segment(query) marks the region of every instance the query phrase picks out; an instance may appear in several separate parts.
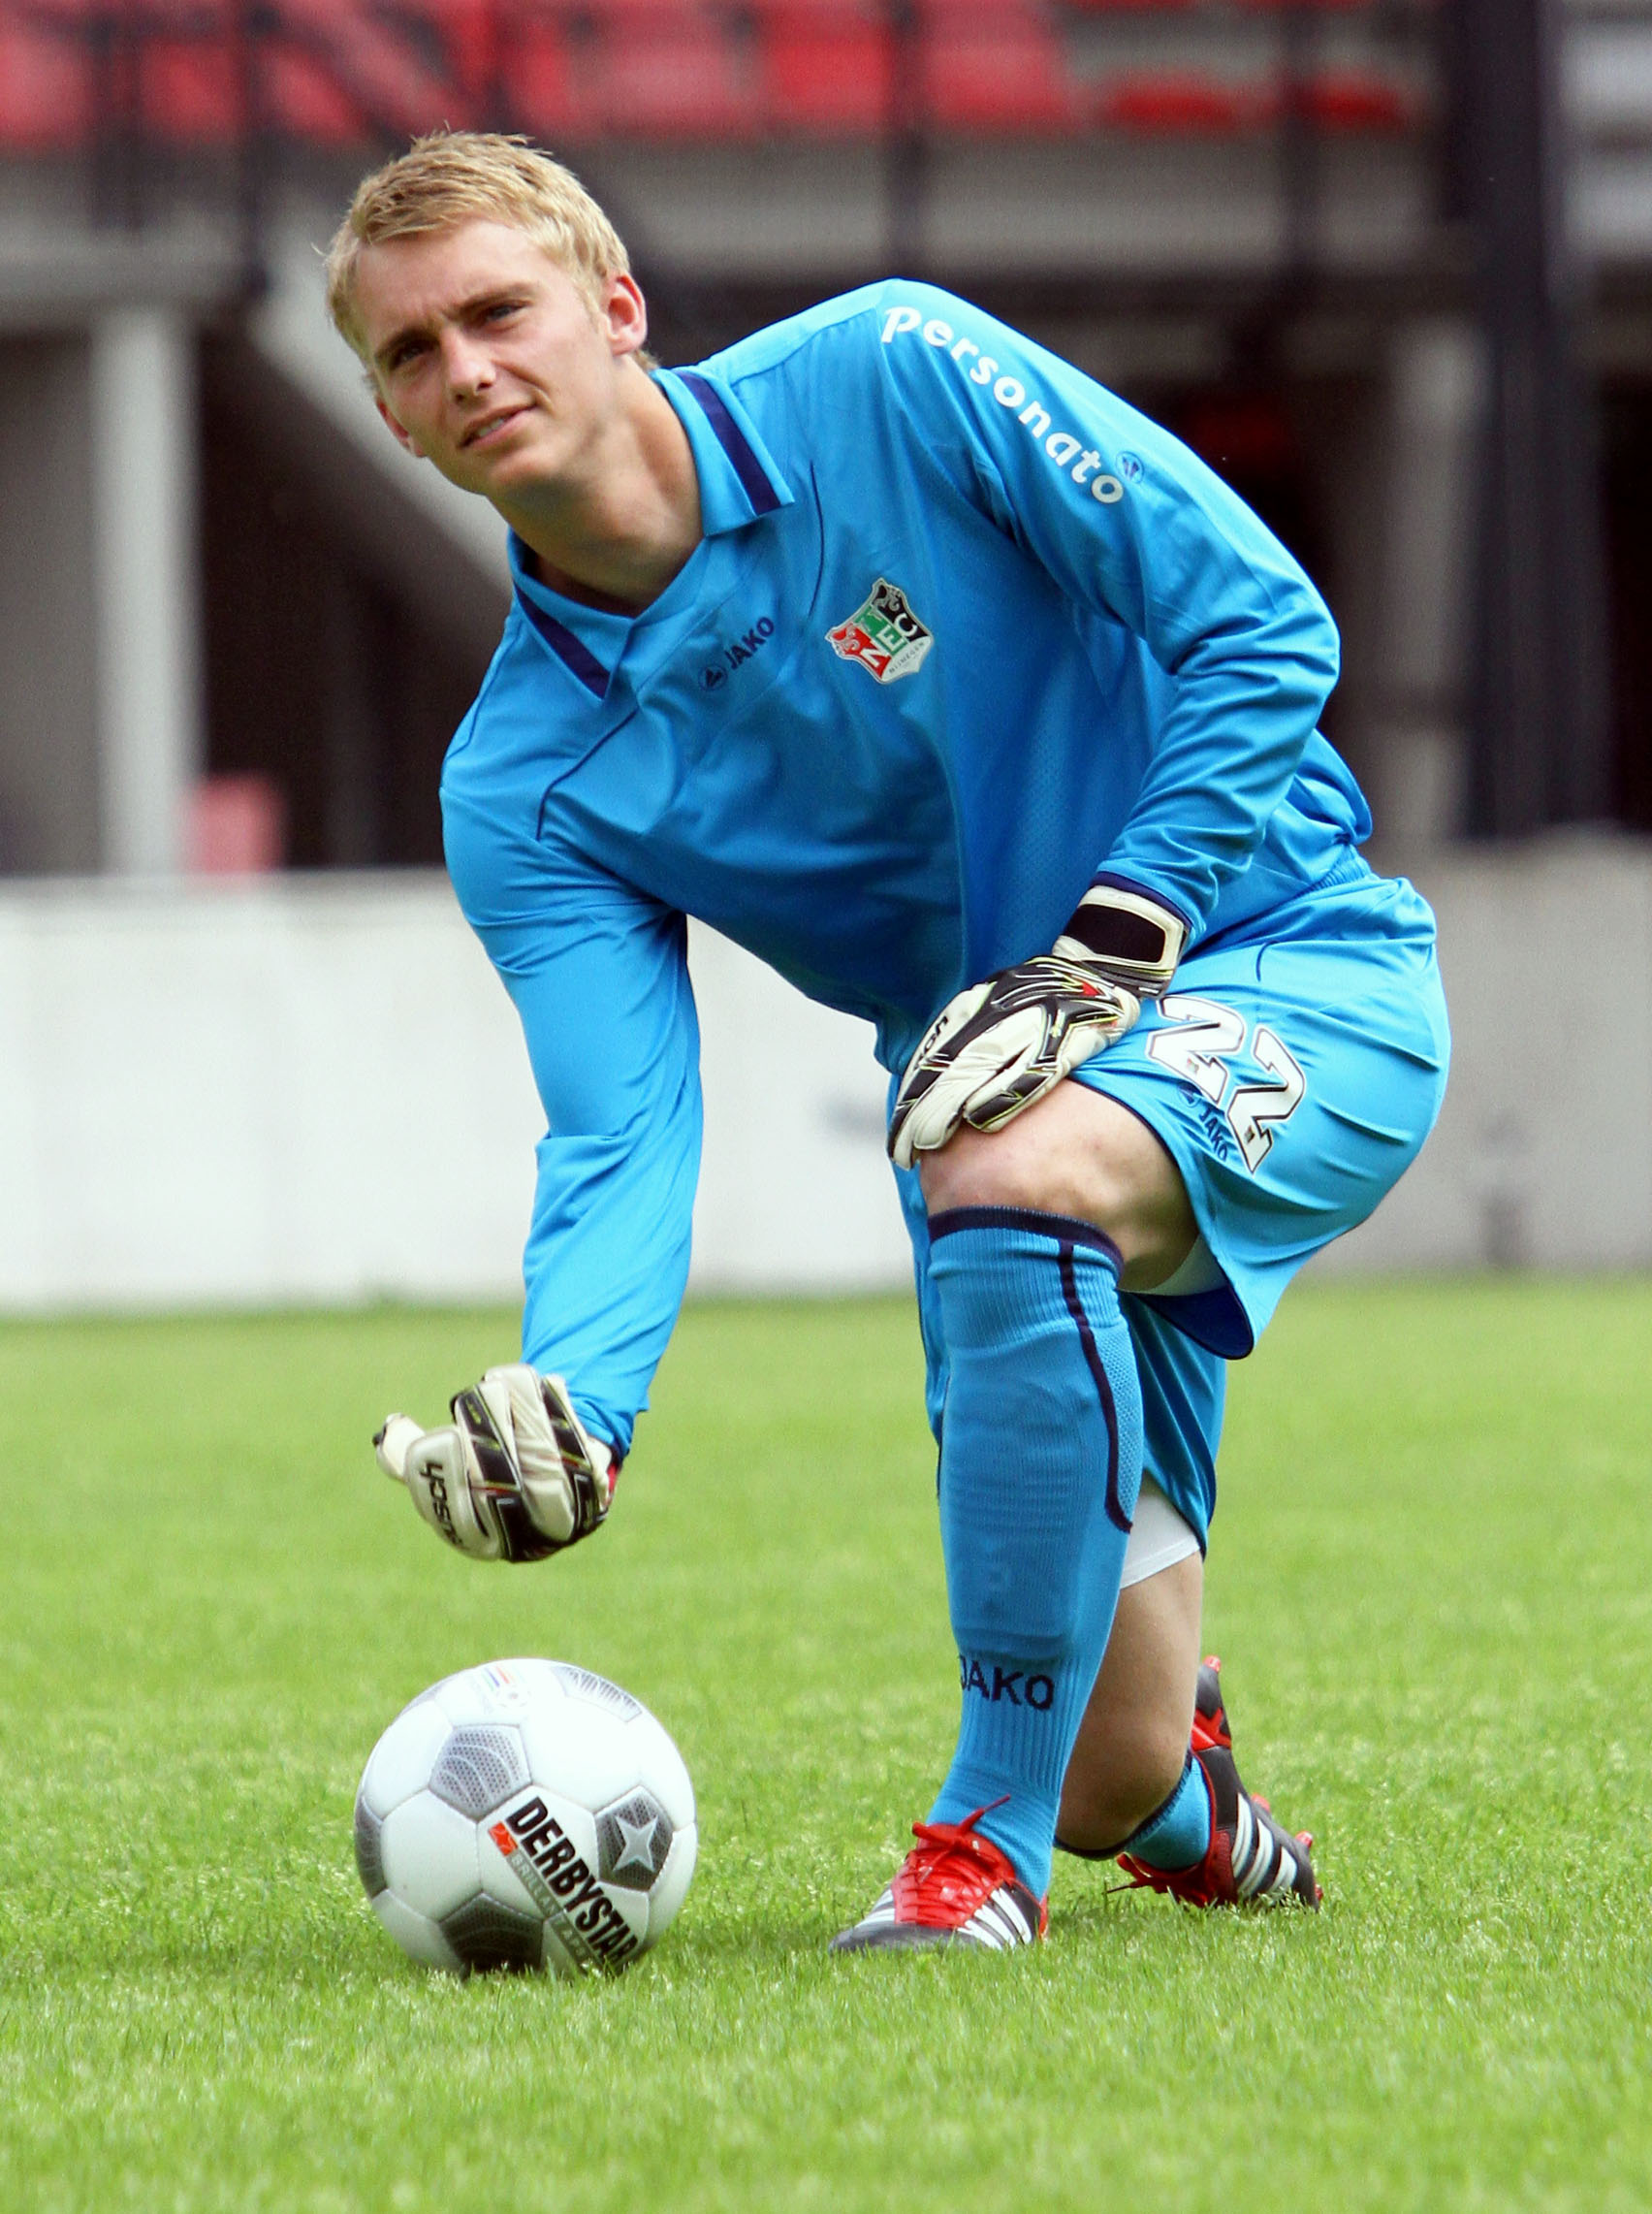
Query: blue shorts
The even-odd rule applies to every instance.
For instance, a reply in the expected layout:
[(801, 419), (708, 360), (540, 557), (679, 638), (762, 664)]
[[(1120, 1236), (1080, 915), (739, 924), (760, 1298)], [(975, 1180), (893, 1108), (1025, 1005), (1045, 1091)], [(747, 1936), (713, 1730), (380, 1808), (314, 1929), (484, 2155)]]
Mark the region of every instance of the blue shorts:
[[(1293, 1274), (1311, 1255), (1366, 1218), (1414, 1159), (1437, 1118), (1450, 1044), (1430, 908), (1406, 881), (1378, 879), (1351, 850), (1327, 878), (1285, 906), (1199, 946), (1178, 968), (1173, 990), (1123, 1039), (1076, 1072), (1074, 1079), (1120, 1103), (1151, 1128), (1176, 1162), (1219, 1280), (1186, 1298), (1125, 1295), (1122, 1303), (1135, 1344), (1144, 1398), (1145, 1467), (1204, 1543), (1213, 1512), (1226, 1360), (1250, 1353)], [(938, 1310), (928, 1281), (928, 1234), (916, 1174), (899, 1176), (914, 1249), (932, 1426), (939, 1424), (947, 1364)]]

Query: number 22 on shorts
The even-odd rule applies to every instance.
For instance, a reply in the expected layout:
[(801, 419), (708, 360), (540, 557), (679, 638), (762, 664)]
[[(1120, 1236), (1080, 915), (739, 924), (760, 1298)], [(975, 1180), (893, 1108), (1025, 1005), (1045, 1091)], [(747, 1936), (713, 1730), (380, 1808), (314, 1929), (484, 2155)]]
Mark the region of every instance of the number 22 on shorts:
[(1259, 1024), (1249, 1042), (1251, 1058), (1268, 1076), (1266, 1083), (1238, 1083), (1227, 1062), (1246, 1048), (1247, 1026), (1243, 1017), (1231, 1009), (1194, 995), (1170, 994), (1160, 1003), (1167, 1027), (1157, 1029), (1147, 1041), (1147, 1053), (1223, 1110), (1248, 1170), (1255, 1174), (1271, 1147), (1276, 1128), (1287, 1121), (1307, 1092), (1306, 1078), (1300, 1066), (1272, 1030)]

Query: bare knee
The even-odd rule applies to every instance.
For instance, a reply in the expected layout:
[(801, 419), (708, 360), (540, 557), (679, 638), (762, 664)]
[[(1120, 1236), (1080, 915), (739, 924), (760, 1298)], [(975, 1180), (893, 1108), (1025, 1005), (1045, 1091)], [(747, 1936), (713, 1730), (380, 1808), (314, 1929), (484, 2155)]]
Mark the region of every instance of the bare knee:
[(995, 1133), (959, 1128), (944, 1146), (918, 1159), (926, 1205), (931, 1215), (962, 1207), (1005, 1206), (1073, 1217), (1103, 1230), (1121, 1251), (1127, 1289), (1147, 1289), (1172, 1273), (1191, 1250), (1198, 1232), (1180, 1174), (1162, 1144), (1139, 1119), (1110, 1099), (1067, 1080)]
[[(932, 1214), (962, 1206), (1018, 1206), (1051, 1213), (1071, 1212), (1076, 1180), (1059, 1145), (1051, 1143), (1045, 1124), (1032, 1108), (998, 1132), (984, 1133), (961, 1126), (941, 1149), (918, 1156), (926, 1205)], [(1093, 1198), (1106, 1199), (1098, 1177)]]

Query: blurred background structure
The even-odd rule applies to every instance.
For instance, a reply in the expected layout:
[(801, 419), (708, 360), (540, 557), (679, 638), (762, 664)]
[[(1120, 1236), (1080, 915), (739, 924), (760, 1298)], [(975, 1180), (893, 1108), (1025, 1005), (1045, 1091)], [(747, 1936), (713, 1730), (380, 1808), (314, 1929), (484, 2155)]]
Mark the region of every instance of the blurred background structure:
[[(890, 272), (935, 278), (1002, 314), (1164, 420), (1231, 481), (1306, 562), (1342, 625), (1346, 667), (1325, 724), (1373, 798), (1377, 860), (1415, 875), (1440, 904), (1460, 1047), (1456, 1088), (1425, 1161), (1344, 1262), (1652, 1264), (1652, 0), (0, 0), (0, 1132), (20, 1197), (0, 1210), (0, 1302), (495, 1289), (515, 1264), (536, 1119), (505, 1009), (439, 886), (438, 763), (495, 641), (507, 598), (500, 526), (394, 447), (322, 310), (318, 255), (363, 169), (436, 123), (520, 129), (575, 166), (627, 236), (667, 362), (693, 359), (809, 302)], [(782, 1001), (729, 949), (698, 944), (714, 1112), (698, 1239), (702, 1282), (877, 1281), (904, 1267), (876, 1143), (881, 1093), (859, 1028)], [(756, 1226), (740, 1014), (762, 993), (820, 1079), (773, 1166), (824, 1194), (815, 1247), (786, 1249)]]

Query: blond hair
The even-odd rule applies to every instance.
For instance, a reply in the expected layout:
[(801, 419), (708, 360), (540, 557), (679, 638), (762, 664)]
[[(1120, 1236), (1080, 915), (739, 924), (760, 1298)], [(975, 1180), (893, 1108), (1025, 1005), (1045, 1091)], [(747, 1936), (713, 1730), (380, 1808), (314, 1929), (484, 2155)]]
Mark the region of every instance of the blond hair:
[(326, 256), (328, 310), (335, 328), (365, 362), (368, 355), (355, 304), (355, 277), (362, 250), (384, 241), (440, 231), (473, 219), (494, 220), (521, 230), (567, 273), (596, 312), (608, 279), (630, 272), (627, 250), (605, 213), (571, 172), (519, 136), (466, 131), (439, 131), (417, 138), (407, 150), (364, 178)]

